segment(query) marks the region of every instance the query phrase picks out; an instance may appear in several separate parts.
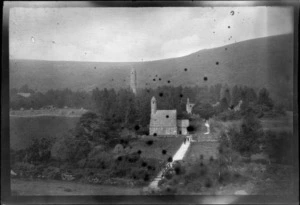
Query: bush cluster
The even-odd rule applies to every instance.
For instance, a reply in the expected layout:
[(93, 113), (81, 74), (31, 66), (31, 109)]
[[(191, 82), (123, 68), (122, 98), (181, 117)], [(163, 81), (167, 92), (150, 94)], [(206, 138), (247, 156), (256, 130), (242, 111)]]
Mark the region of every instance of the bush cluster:
[(286, 164), (292, 164), (293, 162), (293, 134), (289, 132), (281, 131), (283, 132), (266, 131), (264, 134), (264, 142), (263, 140), (264, 147), (264, 151), (271, 159), (277, 163)]

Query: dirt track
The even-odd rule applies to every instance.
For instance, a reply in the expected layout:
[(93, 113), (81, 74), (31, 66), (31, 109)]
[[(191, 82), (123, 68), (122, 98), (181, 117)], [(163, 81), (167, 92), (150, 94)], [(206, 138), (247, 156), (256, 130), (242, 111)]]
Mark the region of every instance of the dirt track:
[(79, 117), (83, 114), (87, 112), (89, 110), (83, 109), (76, 109), (67, 108), (63, 109), (49, 109), (31, 110), (16, 110), (10, 111), (10, 117), (32, 117), (49, 116), (56, 116), (75, 117)]
[(53, 180), (37, 180), (15, 179), (11, 179), (11, 185), (12, 195), (139, 195), (142, 188), (116, 187), (117, 186), (101, 185), (88, 184), (77, 182), (73, 182)]

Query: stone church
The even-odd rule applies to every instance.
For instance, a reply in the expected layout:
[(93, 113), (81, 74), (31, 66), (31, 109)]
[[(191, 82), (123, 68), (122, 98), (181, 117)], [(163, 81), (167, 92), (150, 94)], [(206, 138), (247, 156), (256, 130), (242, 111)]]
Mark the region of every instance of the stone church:
[[(157, 106), (155, 97), (152, 97), (151, 102), (151, 116), (149, 130), (149, 134), (151, 135), (164, 136), (168, 135), (169, 136), (181, 134), (179, 135), (187, 135), (188, 133), (187, 128), (189, 125), (189, 120), (187, 119), (178, 120), (177, 117), (177, 110), (157, 110)], [(190, 110), (186, 110), (191, 112), (190, 105), (186, 107), (190, 109)], [(188, 103), (189, 105), (189, 100)]]

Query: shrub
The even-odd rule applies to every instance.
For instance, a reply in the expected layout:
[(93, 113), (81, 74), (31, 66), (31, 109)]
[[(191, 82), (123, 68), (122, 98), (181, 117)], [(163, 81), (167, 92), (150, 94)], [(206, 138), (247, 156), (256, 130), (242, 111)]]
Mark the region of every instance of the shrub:
[(114, 148), (113, 153), (116, 154), (123, 154), (124, 148), (122, 144), (117, 144)]
[(144, 179), (145, 175), (147, 174), (147, 170), (143, 168), (139, 167), (137, 168), (133, 168), (130, 172), (130, 178), (134, 179), (135, 180), (139, 180)]
[(140, 159), (140, 155), (137, 153), (133, 153), (125, 155), (125, 160), (129, 162), (130, 163), (135, 163)]
[(221, 130), (224, 130), (225, 129), (223, 124), (214, 117), (213, 119), (212, 117), (209, 121), (209, 125), (210, 125), (211, 132), (215, 133)]
[(85, 139), (75, 138), (70, 145), (69, 151), (68, 154), (68, 159), (72, 162), (76, 162), (82, 159), (88, 158), (87, 157), (91, 150), (90, 144)]
[(35, 164), (45, 163), (49, 162), (49, 161), (51, 157), (51, 147), (52, 143), (49, 139), (43, 138), (40, 139), (34, 138), (31, 144), (25, 151), (25, 161)]
[(85, 167), (94, 168), (96, 168), (107, 169), (111, 167), (113, 163), (113, 159), (111, 154), (104, 151), (100, 152), (95, 155), (91, 156), (89, 156), (86, 161)]
[(69, 159), (73, 153), (71, 153), (71, 148), (74, 137), (70, 134), (72, 133), (67, 133), (57, 138), (56, 139), (51, 149), (51, 157), (57, 160), (64, 161)]
[(195, 180), (193, 181), (186, 186), (186, 190), (189, 192), (201, 192), (203, 189), (203, 182), (198, 180)]
[(259, 120), (252, 114), (248, 114), (243, 120), (240, 131), (239, 132), (235, 130), (231, 130), (231, 133), (228, 135), (231, 137), (232, 147), (235, 150), (239, 152), (244, 155), (249, 155), (252, 153), (257, 153), (259, 150), (259, 146), (261, 142), (263, 135), (262, 127)]
[(38, 169), (37, 166), (34, 165), (26, 162), (16, 162), (12, 168), (18, 175), (18, 176), (23, 177), (30, 177), (39, 176), (37, 175), (41, 174), (41, 170)]
[(275, 159), (275, 162), (280, 163), (287, 164), (291, 164), (293, 161), (292, 137), (293, 137), (292, 133), (286, 132), (283, 131), (278, 133), (273, 131), (266, 131), (265, 133), (264, 144), (265, 148), (264, 152), (269, 155), (270, 158)]
[(231, 110), (225, 110), (224, 112), (220, 113), (217, 117), (218, 119), (222, 121), (237, 120), (241, 118), (242, 117), (240, 112), (238, 112)]
[(204, 104), (198, 104), (193, 108), (193, 112), (196, 114), (198, 114), (203, 118), (207, 120), (213, 116), (215, 112), (214, 109), (211, 104), (207, 103), (202, 103)]

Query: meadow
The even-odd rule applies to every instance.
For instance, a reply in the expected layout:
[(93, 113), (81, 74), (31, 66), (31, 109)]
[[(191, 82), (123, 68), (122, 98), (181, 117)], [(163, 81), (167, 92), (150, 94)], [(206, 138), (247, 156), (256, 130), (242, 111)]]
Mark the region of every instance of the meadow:
[(19, 150), (28, 147), (34, 138), (42, 138), (54, 139), (61, 136), (70, 130), (74, 128), (80, 117), (51, 116), (26, 117), (10, 116), (10, 145), (11, 149), (15, 150)]

